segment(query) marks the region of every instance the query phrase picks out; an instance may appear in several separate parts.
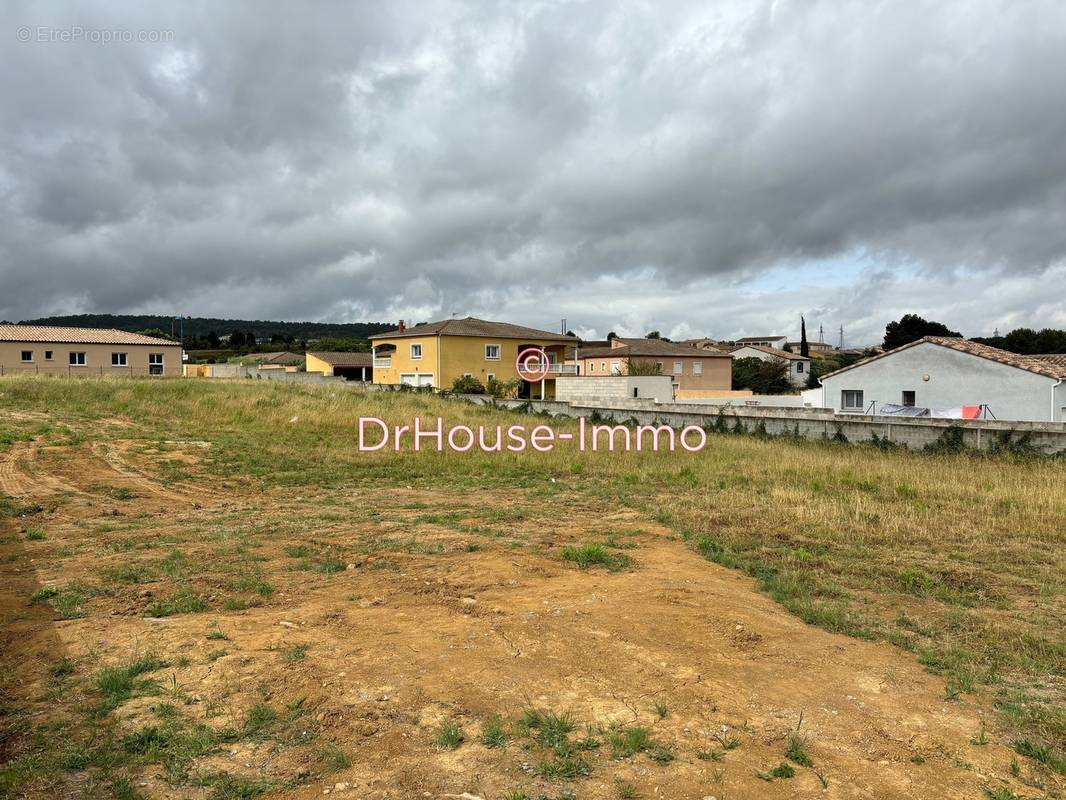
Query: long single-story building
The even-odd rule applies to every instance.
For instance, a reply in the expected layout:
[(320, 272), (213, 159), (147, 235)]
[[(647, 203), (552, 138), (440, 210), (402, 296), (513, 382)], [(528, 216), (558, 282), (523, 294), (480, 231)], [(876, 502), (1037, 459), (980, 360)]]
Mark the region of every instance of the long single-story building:
[(982, 407), (982, 415), (1002, 420), (1066, 422), (1066, 357), (1022, 355), (959, 338), (945, 337), (925, 337), (916, 341), (871, 357), (821, 377), (822, 405), (843, 413), (876, 414), (883, 405), (947, 410), (963, 407)]
[(113, 329), (101, 329), (23, 325), (0, 325), (0, 374), (42, 374), (75, 376), (88, 375), (139, 376), (180, 376), (182, 371), (182, 350), (179, 342)]

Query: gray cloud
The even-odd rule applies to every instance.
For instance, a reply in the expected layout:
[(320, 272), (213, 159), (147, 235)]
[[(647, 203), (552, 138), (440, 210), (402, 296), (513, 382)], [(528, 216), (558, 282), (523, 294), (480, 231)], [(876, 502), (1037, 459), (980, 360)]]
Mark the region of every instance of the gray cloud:
[[(887, 320), (907, 311), (925, 312), (974, 335), (996, 325), (1065, 325), (1062, 301), (1048, 294), (1066, 261), (1066, 8), (1055, 2), (808, 3), (625, 3), (508, 4), (483, 3), (253, 3), (156, 5), (24, 3), (5, 15), (11, 41), (0, 52), (0, 318), (25, 318), (53, 312), (140, 311), (319, 319), (426, 319), (455, 312), (508, 318), (554, 328), (560, 316), (588, 332), (660, 330), (722, 336), (793, 328), (800, 312), (859, 341), (874, 339)], [(15, 30), (74, 27), (174, 31), (167, 43), (15, 42)]]

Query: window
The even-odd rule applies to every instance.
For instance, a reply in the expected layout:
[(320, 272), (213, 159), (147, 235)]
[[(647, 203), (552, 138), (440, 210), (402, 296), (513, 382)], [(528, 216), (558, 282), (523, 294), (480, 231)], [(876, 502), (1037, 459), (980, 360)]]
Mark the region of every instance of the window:
[(683, 374), (683, 361), (673, 361), (673, 374), (678, 375)]
[(616, 375), (620, 374), (620, 363), (617, 361), (611, 361), (611, 372)]
[(164, 358), (162, 353), (149, 353), (148, 358), (150, 375), (162, 375), (164, 367)]
[(422, 344), (410, 344), (410, 357), (414, 360), (418, 360), (422, 358)]
[(72, 366), (86, 366), (86, 352), (69, 352), (69, 364)]
[(495, 373), (487, 373), (486, 379), (487, 381), (491, 381), (495, 380)]
[(49, 350), (46, 350), (44, 355), (45, 361), (49, 361), (53, 360), (53, 351)]
[(656, 368), (660, 374), (663, 372), (663, 366), (664, 368), (663, 362), (656, 362)]
[(606, 369), (606, 362), (601, 361), (600, 364), (600, 371), (605, 373)]
[(863, 390), (842, 390), (841, 408), (845, 410), (863, 410), (864, 406), (863, 395)]
[(902, 392), (902, 406), (914, 407), (916, 404), (916, 394), (914, 390)]
[(802, 374), (804, 371), (804, 362), (801, 361), (796, 363), (796, 370), (797, 374)]
[(26, 362), (33, 362), (33, 351), (21, 351), (21, 361)]
[(113, 367), (124, 367), (128, 366), (128, 357), (126, 352), (113, 352), (111, 355), (111, 362)]
[(501, 348), (499, 344), (485, 344), (485, 360), (500, 360), (501, 356)]
[(692, 371), (693, 375), (702, 375), (702, 363), (698, 360), (693, 362)]

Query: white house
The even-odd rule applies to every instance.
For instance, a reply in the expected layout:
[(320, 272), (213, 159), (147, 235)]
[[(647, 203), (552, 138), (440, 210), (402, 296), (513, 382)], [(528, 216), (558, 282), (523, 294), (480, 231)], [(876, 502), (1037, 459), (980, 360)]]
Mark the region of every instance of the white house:
[(919, 340), (861, 361), (821, 377), (823, 406), (845, 413), (874, 413), (885, 404), (943, 409), (965, 406), (986, 406), (991, 415), (1000, 420), (1038, 421), (1066, 421), (1066, 356), (1025, 356), (958, 338), (926, 337)]
[(756, 358), (763, 361), (787, 362), (787, 377), (792, 385), (798, 387), (806, 386), (810, 370), (810, 359), (794, 353), (772, 347), (759, 345), (745, 345), (734, 348), (729, 354), (734, 358)]
[(744, 337), (736, 340), (734, 344), (738, 347), (748, 345), (769, 347), (779, 349), (783, 349), (787, 342), (787, 336), (768, 335), (764, 336), (760, 336)]

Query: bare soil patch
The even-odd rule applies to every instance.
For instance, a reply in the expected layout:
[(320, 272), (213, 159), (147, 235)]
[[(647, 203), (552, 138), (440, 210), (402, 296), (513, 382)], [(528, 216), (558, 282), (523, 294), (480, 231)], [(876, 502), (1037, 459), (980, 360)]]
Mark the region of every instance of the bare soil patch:
[[(752, 580), (703, 559), (657, 522), (604, 500), (547, 503), (530, 491), (479, 497), (460, 491), (393, 489), (231, 491), (199, 472), (205, 443), (127, 439), (48, 449), (36, 441), (15, 443), (0, 457), (0, 490), (24, 504), (24, 513), (0, 519), (0, 656), (4, 762), (24, 756), (43, 729), (67, 741), (55, 748), (65, 758), (81, 747), (94, 754), (104, 730), (125, 760), (96, 771), (72, 758), (20, 785), (17, 797), (117, 796), (114, 775), (127, 775), (134, 794), (152, 798), (257, 796), (403, 798), (463, 796), (614, 798), (629, 786), (646, 798), (980, 798), (988, 787), (1038, 796), (1010, 767), (1017, 755), (992, 735), (992, 712), (978, 696), (947, 699), (943, 682), (895, 647), (827, 633), (804, 623), (755, 590)], [(148, 655), (162, 663), (134, 677), (130, 693), (108, 708), (100, 673)], [(592, 542), (631, 559), (623, 569), (580, 568), (561, 557), (565, 548)], [(550, 713), (570, 720), (563, 744), (546, 733)], [(632, 729), (644, 729), (648, 743), (631, 753), (619, 746)], [(797, 728), (809, 765), (786, 755)], [(503, 739), (482, 743), (481, 734), (498, 719)], [(187, 745), (198, 725), (209, 745)], [(791, 765), (794, 777), (772, 777), (782, 763)], [(452, 749), (447, 733), (458, 728), (463, 740)], [(57, 594), (30, 602), (44, 588)]]

